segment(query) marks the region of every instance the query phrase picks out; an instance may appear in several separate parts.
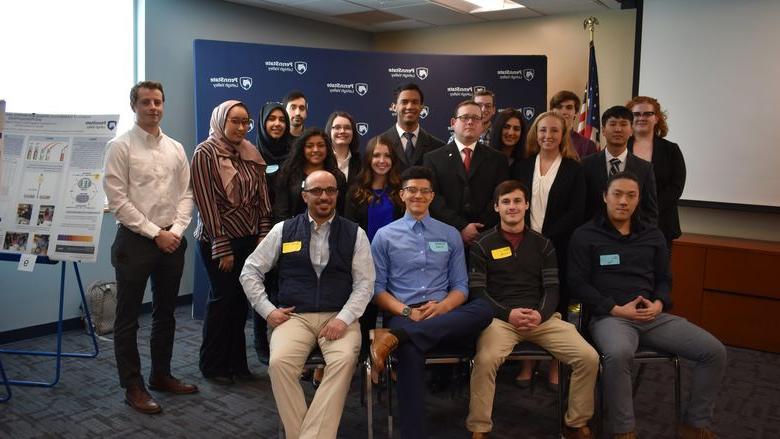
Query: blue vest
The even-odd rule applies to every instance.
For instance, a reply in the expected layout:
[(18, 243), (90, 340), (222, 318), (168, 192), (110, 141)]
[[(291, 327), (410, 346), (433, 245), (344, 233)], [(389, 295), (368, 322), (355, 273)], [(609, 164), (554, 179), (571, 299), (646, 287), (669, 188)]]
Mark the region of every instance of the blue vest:
[(352, 292), (352, 262), (358, 225), (337, 215), (331, 223), (328, 241), (330, 253), (328, 263), (318, 278), (312, 265), (309, 250), (310, 246), (311, 230), (308, 213), (304, 213), (283, 222), (282, 245), (278, 262), (279, 282), (278, 307), (295, 306), (295, 312), (335, 312), (340, 311)]

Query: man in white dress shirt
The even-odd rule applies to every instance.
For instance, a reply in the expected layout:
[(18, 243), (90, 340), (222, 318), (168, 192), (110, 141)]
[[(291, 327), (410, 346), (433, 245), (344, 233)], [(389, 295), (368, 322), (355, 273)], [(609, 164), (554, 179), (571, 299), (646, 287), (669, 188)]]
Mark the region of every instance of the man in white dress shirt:
[(141, 372), (137, 342), (138, 318), (148, 278), (151, 278), (153, 306), (150, 346), (152, 363), (149, 378), (149, 389), (180, 394), (198, 392), (197, 386), (184, 383), (170, 375), (170, 365), (175, 328), (174, 313), (184, 261), (186, 242), (182, 234), (190, 223), (193, 205), (188, 161), (182, 145), (164, 134), (159, 127), (164, 111), (164, 95), (162, 84), (152, 81), (142, 81), (131, 88), (130, 103), (136, 117), (134, 127), (109, 142), (105, 170), (104, 186), (109, 208), (118, 221), (116, 237), (112, 246), (111, 261), (115, 269), (117, 285), (117, 301), (114, 344), (116, 360), (121, 387), (126, 389), (125, 400), (133, 409), (146, 414), (160, 413), (162, 409), (146, 390)]

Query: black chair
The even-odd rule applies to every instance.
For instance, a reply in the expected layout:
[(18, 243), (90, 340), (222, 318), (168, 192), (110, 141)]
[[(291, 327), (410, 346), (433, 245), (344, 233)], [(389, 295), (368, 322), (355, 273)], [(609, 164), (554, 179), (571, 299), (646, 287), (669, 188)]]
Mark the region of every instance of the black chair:
[[(426, 354), (425, 365), (452, 365), (461, 366), (462, 375), (466, 377), (470, 376), (470, 372), (474, 351), (472, 348), (458, 352), (452, 351), (433, 351)], [(386, 393), (388, 404), (387, 426), (388, 428), (388, 438), (393, 438), (393, 426), (394, 422), (392, 396), (393, 387), (392, 372), (394, 367), (399, 362), (397, 357), (392, 353), (388, 357), (383, 378), (386, 385)], [(365, 379), (365, 388), (368, 426), (368, 439), (373, 439), (373, 389), (371, 379)], [(370, 355), (364, 362), (365, 376), (370, 378), (371, 368)]]

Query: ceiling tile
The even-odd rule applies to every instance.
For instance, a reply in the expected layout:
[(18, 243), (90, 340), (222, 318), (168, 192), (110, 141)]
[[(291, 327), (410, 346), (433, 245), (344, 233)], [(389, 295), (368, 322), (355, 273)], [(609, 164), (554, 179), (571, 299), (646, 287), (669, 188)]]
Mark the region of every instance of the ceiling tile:
[(295, 8), (331, 16), (372, 11), (372, 9), (367, 7), (355, 4), (347, 1), (335, 0), (317, 0), (313, 1), (307, 1), (307, 2), (294, 5)]
[(427, 23), (440, 26), (447, 25), (473, 23), (482, 22), (483, 20), (472, 15), (461, 13), (432, 3), (419, 5), (404, 6), (382, 9), (388, 12), (403, 16)]

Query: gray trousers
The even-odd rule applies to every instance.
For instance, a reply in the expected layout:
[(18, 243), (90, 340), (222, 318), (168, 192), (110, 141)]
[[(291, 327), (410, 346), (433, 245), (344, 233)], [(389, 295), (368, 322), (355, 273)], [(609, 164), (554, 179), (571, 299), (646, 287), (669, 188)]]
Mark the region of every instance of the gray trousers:
[(688, 400), (683, 403), (682, 419), (685, 424), (699, 428), (708, 428), (711, 424), (713, 408), (726, 366), (726, 350), (722, 343), (705, 330), (680, 317), (661, 312), (652, 322), (637, 322), (611, 316), (597, 317), (592, 320), (589, 328), (597, 349), (604, 357), (602, 376), (604, 395), (608, 410), (607, 421), (613, 433), (623, 433), (635, 430), (631, 374), (634, 355), (639, 345), (676, 354), (683, 358), (694, 362), (693, 377)]

